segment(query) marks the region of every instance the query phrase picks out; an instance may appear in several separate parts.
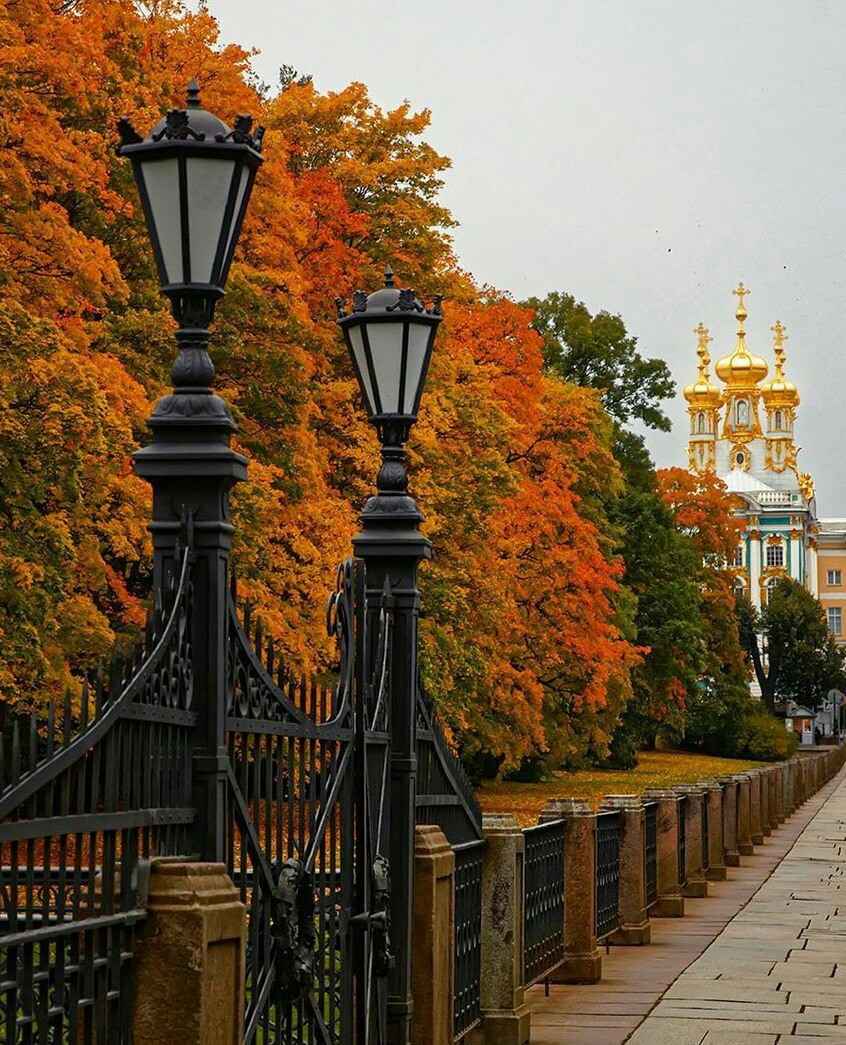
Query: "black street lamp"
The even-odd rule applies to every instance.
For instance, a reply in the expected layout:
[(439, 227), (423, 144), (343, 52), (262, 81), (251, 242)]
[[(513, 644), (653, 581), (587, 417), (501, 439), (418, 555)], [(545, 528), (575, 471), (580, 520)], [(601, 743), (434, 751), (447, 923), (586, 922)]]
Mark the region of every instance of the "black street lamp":
[(193, 748), (193, 804), (199, 812), (194, 846), (204, 860), (225, 860), (227, 771), (225, 739), (228, 571), (233, 527), (230, 520), (229, 490), (246, 476), (246, 459), (231, 449), (230, 438), (236, 427), (226, 403), (212, 392), (215, 370), (208, 352), (209, 330), (217, 301), (221, 298), (261, 157), (262, 127), (253, 132), (250, 116), (237, 116), (233, 130), (200, 105), (198, 84), (193, 79), (188, 86), (186, 108), (170, 110), (145, 139), (124, 119), (120, 120), (118, 154), (131, 159), (157, 264), (162, 293), (169, 297), (176, 322), (178, 353), (172, 369), (173, 392), (160, 398), (148, 423), (153, 441), (134, 455), (135, 472), (152, 484), (153, 498), (154, 585), (160, 592), (172, 570), (186, 517), (191, 517), (194, 544), (192, 642), (197, 726)]
[(397, 288), (389, 267), (383, 288), (368, 296), (359, 291), (348, 314), (338, 298), (339, 321), (369, 413), (382, 443), (382, 463), (377, 479), (377, 495), (368, 499), (361, 515), (362, 530), (353, 542), (356, 556), (365, 562), (366, 666), (374, 664), (383, 594), (389, 587), (393, 606), (393, 636), (388, 667), (390, 682), (389, 732), (390, 740), (389, 803), (382, 821), (383, 850), (388, 849), (391, 883), (390, 924), (395, 963), (389, 973), (387, 1006), (388, 1040), (392, 1045), (406, 1045), (411, 1039), (411, 935), (416, 779), (416, 730), (418, 678), (418, 620), (420, 600), (417, 578), (418, 564), (431, 556), (431, 544), (418, 530), (423, 518), (413, 497), (408, 494), (405, 445), (416, 416), (441, 315), (439, 296), (428, 310), (411, 291)]

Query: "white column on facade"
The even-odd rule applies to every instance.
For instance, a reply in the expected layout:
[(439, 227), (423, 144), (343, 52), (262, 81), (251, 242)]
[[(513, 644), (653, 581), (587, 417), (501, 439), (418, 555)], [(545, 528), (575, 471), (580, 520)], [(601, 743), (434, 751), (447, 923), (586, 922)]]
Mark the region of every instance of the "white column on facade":
[(791, 565), (790, 574), (797, 581), (804, 581), (806, 588), (809, 583), (809, 578), (807, 572), (807, 564), (804, 560), (802, 543), (799, 537), (794, 536), (796, 531), (791, 531), (789, 542), (790, 546), (789, 552)]
[(750, 598), (754, 605), (760, 609), (761, 605), (761, 589), (760, 585), (761, 569), (761, 538), (759, 530), (754, 530), (750, 534), (749, 556)]
[(806, 584), (809, 590), (814, 596), (819, 597), (820, 586), (819, 583), (819, 563), (816, 543), (809, 543), (806, 553), (806, 563), (807, 573)]

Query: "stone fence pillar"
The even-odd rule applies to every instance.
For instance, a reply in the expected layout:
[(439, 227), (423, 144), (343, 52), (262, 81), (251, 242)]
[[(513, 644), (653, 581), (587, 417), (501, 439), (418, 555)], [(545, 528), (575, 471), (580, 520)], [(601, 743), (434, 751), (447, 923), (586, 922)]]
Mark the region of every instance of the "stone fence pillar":
[(727, 879), (723, 825), (723, 788), (717, 781), (713, 780), (701, 784), (707, 791), (708, 836), (709, 852), (709, 864), (706, 874), (707, 880), (722, 881)]
[(738, 852), (742, 855), (752, 855), (754, 851), (751, 833), (751, 787), (749, 777), (745, 774), (736, 774), (734, 779), (738, 782), (737, 805), (737, 842)]
[(645, 810), (639, 797), (632, 795), (606, 796), (601, 808), (620, 811), (620, 862), (619, 883), (620, 927), (607, 938), (610, 944), (617, 945), (641, 945), (650, 943), (651, 932), (646, 905), (645, 850)]
[(453, 1045), (454, 964), (455, 897), (455, 857), (451, 846), (440, 828), (434, 825), (420, 825), (415, 828), (415, 844), (413, 878), (412, 939), (412, 994), (413, 1000), (412, 1045)]
[(793, 790), (794, 770), (793, 760), (788, 760), (782, 764), (783, 774), (784, 796), (784, 806), (786, 818), (791, 816), (795, 810), (795, 806)]
[(758, 770), (751, 770), (743, 774), (749, 782), (750, 814), (750, 837), (753, 845), (758, 846), (763, 844), (764, 839), (762, 823), (761, 779)]
[(657, 852), (657, 884), (658, 898), (650, 910), (650, 917), (682, 917), (684, 913), (684, 899), (681, 892), (678, 858), (678, 795), (672, 790), (652, 789), (644, 792), (643, 799), (656, 802)]
[(601, 955), (597, 945), (595, 922), (596, 916), (596, 815), (587, 802), (574, 799), (548, 800), (540, 818), (541, 823), (560, 819), (564, 820), (564, 842), (565, 916), (564, 933), (565, 955), (563, 962), (549, 975), (550, 983), (597, 983), (601, 977)]
[(774, 798), (776, 818), (779, 825), (783, 824), (786, 818), (784, 794), (785, 785), (783, 764), (779, 764), (774, 767), (775, 786), (774, 791)]
[(469, 1034), (472, 1045), (526, 1045), (530, 1037), (530, 1014), (524, 999), (522, 972), (523, 944), (523, 887), (524, 835), (511, 814), (484, 814), (483, 829), (486, 841), (482, 865), (481, 988), (482, 1023)]
[(725, 863), (727, 867), (735, 867), (740, 865), (740, 856), (738, 848), (738, 788), (736, 779), (732, 776), (724, 776), (717, 779), (723, 786), (723, 829), (725, 852)]
[(769, 772), (768, 767), (763, 767), (757, 771), (760, 793), (760, 817), (762, 833), (764, 837), (770, 836), (772, 832), (772, 828), (770, 822), (770, 803)]
[(178, 1042), (182, 1045), (243, 1045), (246, 912), (223, 864), (162, 860), (152, 861), (146, 919), (139, 928), (133, 961), (135, 982), (132, 1027), (134, 1045), (159, 1045), (163, 1042)]
[(777, 805), (777, 766), (770, 766), (767, 771), (766, 777), (768, 798), (768, 809), (769, 823), (771, 832), (777, 829), (779, 825), (779, 819)]
[(707, 880), (704, 873), (702, 857), (703, 853), (703, 831), (702, 816), (704, 788), (697, 785), (682, 785), (673, 789), (681, 796), (687, 798), (684, 804), (685, 826), (685, 883), (681, 888), (683, 897), (695, 898), (708, 896)]

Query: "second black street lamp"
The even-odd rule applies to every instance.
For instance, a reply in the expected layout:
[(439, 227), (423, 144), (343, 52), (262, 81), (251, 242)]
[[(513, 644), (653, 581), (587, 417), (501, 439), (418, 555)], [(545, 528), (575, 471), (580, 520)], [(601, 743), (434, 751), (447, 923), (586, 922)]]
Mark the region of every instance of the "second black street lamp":
[[(420, 599), (417, 577), (419, 563), (431, 555), (431, 543), (419, 531), (423, 517), (408, 490), (405, 443), (416, 419), (436, 333), (442, 319), (439, 296), (428, 310), (411, 290), (397, 288), (389, 268), (384, 287), (368, 296), (358, 291), (350, 313), (338, 299), (339, 320), (371, 421), (380, 436), (382, 463), (377, 479), (377, 494), (368, 499), (361, 515), (362, 530), (353, 541), (356, 556), (365, 562), (366, 634), (370, 643), (376, 641), (384, 591), (389, 588), (393, 604), (393, 636), (388, 667), (390, 682), (389, 733), (390, 737), (389, 808), (384, 830), (391, 881), (391, 940), (396, 963), (388, 976), (387, 1039), (391, 1045), (406, 1045), (411, 1039), (411, 932), (416, 780), (416, 728), (418, 681), (418, 622)], [(374, 663), (376, 650), (367, 649), (365, 665)]]

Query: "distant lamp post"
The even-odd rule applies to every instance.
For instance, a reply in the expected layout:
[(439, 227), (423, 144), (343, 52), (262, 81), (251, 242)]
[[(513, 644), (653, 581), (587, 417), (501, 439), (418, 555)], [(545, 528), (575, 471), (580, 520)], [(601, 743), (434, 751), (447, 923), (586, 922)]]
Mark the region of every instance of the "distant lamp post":
[(192, 846), (204, 860), (225, 861), (227, 830), (227, 778), (225, 764), (227, 687), (226, 674), (229, 557), (233, 531), (228, 491), (246, 476), (246, 459), (231, 448), (229, 439), (237, 427), (224, 400), (212, 392), (215, 370), (208, 352), (209, 328), (225, 284), (261, 157), (262, 127), (253, 132), (251, 117), (238, 116), (232, 129), (200, 106), (199, 87), (193, 79), (187, 89), (186, 109), (171, 109), (144, 139), (125, 118), (120, 120), (118, 154), (131, 159), (158, 269), (162, 293), (169, 297), (176, 322), (178, 353), (171, 371), (173, 392), (160, 398), (148, 423), (154, 438), (134, 455), (135, 471), (153, 487), (154, 586), (161, 592), (174, 569), (186, 517), (192, 518), (194, 575), (191, 633), (194, 706), (198, 721), (193, 746), (193, 806), (199, 811)]
[(197, 81), (193, 79), (187, 89), (186, 108), (170, 110), (145, 139), (140, 136), (128, 120), (122, 119), (118, 127), (121, 138), (118, 154), (131, 159), (158, 268), (162, 292), (170, 298), (175, 317), (181, 326), (205, 327), (212, 321), (215, 304), (222, 295), (257, 170), (262, 162), (261, 149), (263, 127), (253, 132), (250, 116), (237, 116), (233, 130), (201, 106)]
[[(407, 492), (405, 443), (416, 418), (436, 334), (441, 321), (440, 296), (428, 310), (411, 290), (397, 288), (389, 267), (383, 288), (368, 296), (358, 291), (350, 313), (338, 298), (338, 320), (372, 421), (382, 442), (382, 463), (377, 479), (377, 495), (368, 500), (361, 515), (362, 530), (353, 542), (357, 557), (365, 561), (366, 637), (366, 664), (373, 664), (378, 653), (374, 646), (384, 596), (389, 593), (393, 615), (393, 630), (388, 663), (390, 760), (388, 808), (379, 813), (386, 820), (380, 828), (366, 827), (383, 840), (390, 873), (390, 934), (396, 961), (388, 974), (387, 1039), (393, 1045), (406, 1045), (411, 1039), (411, 933), (416, 781), (416, 734), (418, 675), (418, 621), (420, 598), (416, 577), (420, 561), (431, 556), (431, 544), (419, 531), (422, 516), (414, 499)], [(368, 679), (373, 672), (365, 665)]]

